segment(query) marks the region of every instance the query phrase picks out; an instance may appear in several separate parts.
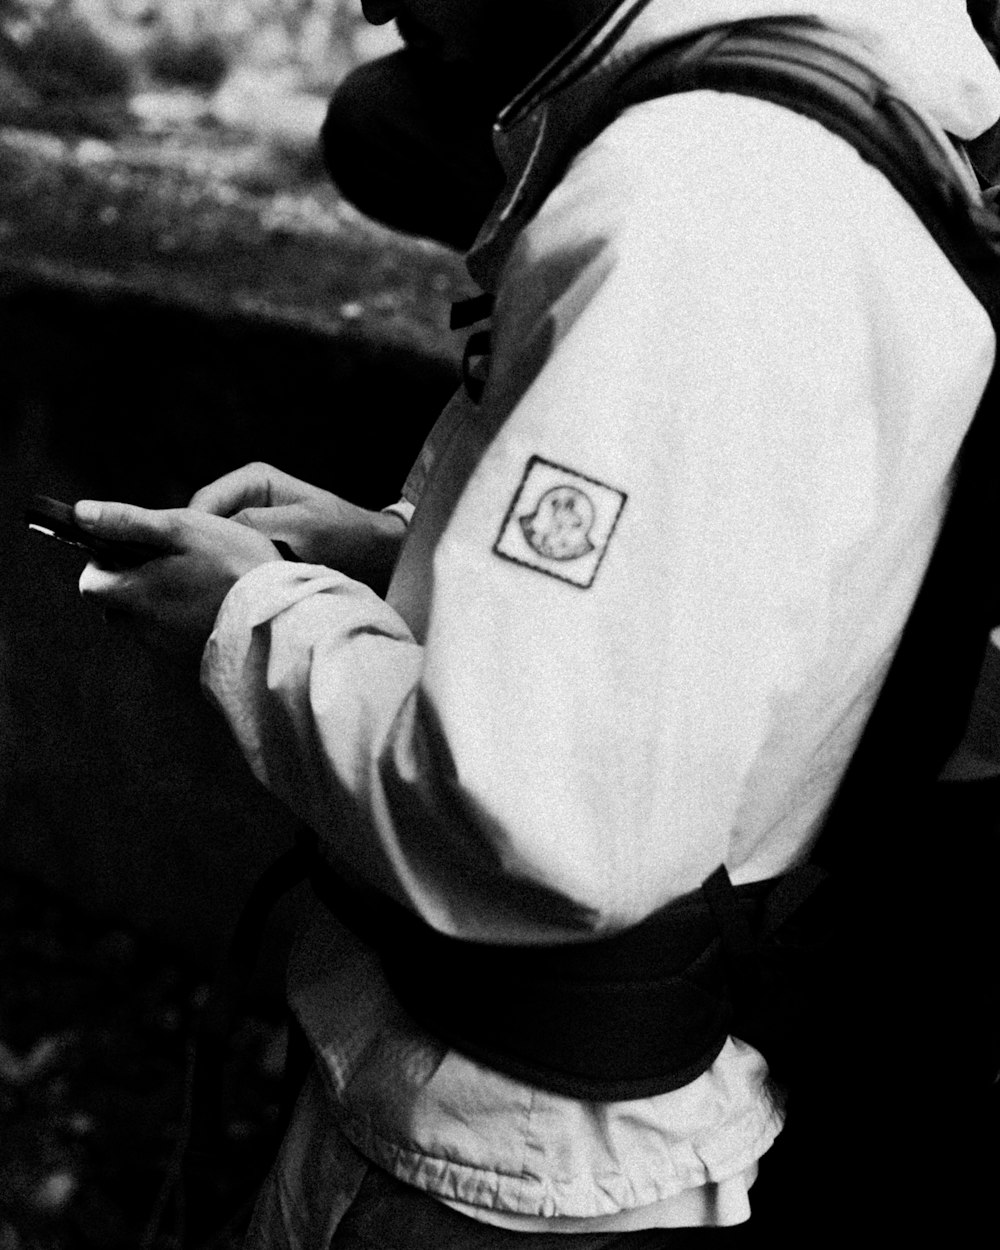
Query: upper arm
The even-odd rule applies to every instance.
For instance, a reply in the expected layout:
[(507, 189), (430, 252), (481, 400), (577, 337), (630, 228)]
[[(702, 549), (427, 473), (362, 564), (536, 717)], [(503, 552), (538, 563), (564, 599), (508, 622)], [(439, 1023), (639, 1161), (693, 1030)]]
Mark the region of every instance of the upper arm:
[[(623, 195), (575, 205), (571, 179), (544, 208), (513, 259), (498, 307), (497, 352), (484, 422), (495, 425), (438, 546), (422, 686), (490, 851), (514, 874), (580, 902), (599, 926), (628, 922), (699, 883), (720, 862), (762, 850), (784, 804), (793, 806), (808, 756), (878, 669), (899, 630), (933, 542), (947, 470), (972, 411), (989, 347), (976, 309), (901, 203), (849, 149), (796, 117), (752, 116), (763, 127), (756, 146), (724, 131), (748, 106), (738, 100), (718, 124), (724, 151), (680, 150), (664, 177), (648, 177), (633, 144), (631, 164), (615, 164), (615, 150), (585, 154), (573, 176), (581, 193), (593, 182), (617, 176)], [(543, 538), (559, 498), (583, 497), (571, 521), (586, 541), (561, 553)], [(780, 855), (802, 845), (823, 794), (812, 794)], [(695, 124), (708, 102), (691, 100), (679, 131), (707, 134)], [(740, 152), (745, 184), (719, 176), (718, 165)], [(796, 724), (799, 742), (782, 738), (787, 724)], [(620, 129), (606, 140), (629, 147)], [(821, 173), (804, 160), (827, 159)]]

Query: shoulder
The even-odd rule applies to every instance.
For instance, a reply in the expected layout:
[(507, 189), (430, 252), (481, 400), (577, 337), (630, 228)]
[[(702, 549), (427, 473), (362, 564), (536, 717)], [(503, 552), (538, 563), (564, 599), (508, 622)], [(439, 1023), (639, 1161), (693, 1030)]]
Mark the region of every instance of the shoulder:
[(627, 110), (576, 156), (518, 240), (508, 263), (504, 285), (516, 288), (520, 302), (531, 289), (552, 302), (581, 279), (589, 295), (614, 272), (627, 281), (669, 273), (679, 280), (689, 268), (704, 289), (710, 286), (716, 269), (726, 274), (728, 298), (739, 297), (732, 278), (764, 262), (833, 260), (831, 244), (841, 265), (846, 252), (857, 253), (875, 220), (906, 208), (878, 172), (866, 165), (852, 147), (815, 122), (768, 102), (717, 92), (692, 92), (660, 98)]
[[(768, 397), (769, 412), (790, 413), (789, 394), (805, 396), (828, 412), (832, 430), (847, 410), (925, 428), (902, 402), (922, 386), (939, 390), (942, 375), (958, 390), (975, 393), (992, 358), (994, 339), (989, 318), (905, 199), (853, 147), (813, 120), (766, 101), (700, 91), (660, 99), (626, 111), (577, 157), (513, 248), (501, 288), (494, 328), (495, 393), (506, 412), (547, 365), (556, 365), (551, 378), (578, 406), (584, 393), (614, 414), (631, 395), (643, 409), (654, 396), (670, 395), (670, 411), (680, 420), (690, 403), (701, 412), (707, 389), (730, 396), (733, 411), (745, 407), (748, 393)], [(725, 405), (712, 402), (714, 418), (726, 420)]]
[(947, 320), (955, 307), (969, 309), (976, 302), (909, 205), (883, 175), (847, 142), (816, 121), (771, 102), (725, 93), (698, 91), (665, 97), (628, 109), (578, 155), (525, 234), (521, 259), (528, 265), (556, 254), (604, 258), (603, 277), (616, 270), (621, 290), (642, 290), (662, 301), (685, 297), (694, 286), (709, 299), (716, 293), (735, 308), (755, 300), (761, 275), (767, 273), (770, 288), (821, 295), (828, 308), (842, 302), (861, 312), (873, 284), (900, 293), (880, 310), (883, 317), (904, 310), (912, 297), (932, 299)]

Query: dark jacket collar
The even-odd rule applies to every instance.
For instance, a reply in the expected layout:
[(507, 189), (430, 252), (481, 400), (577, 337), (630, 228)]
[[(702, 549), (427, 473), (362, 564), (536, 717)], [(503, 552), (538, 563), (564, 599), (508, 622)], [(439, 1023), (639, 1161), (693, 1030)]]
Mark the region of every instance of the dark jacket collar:
[(593, 106), (634, 63), (650, 41), (649, 34), (639, 31), (640, 19), (658, 0), (618, 0), (568, 45), (499, 115), (494, 130), (494, 143), (508, 181), (466, 260), (472, 277), (486, 290), (495, 290), (504, 261), (517, 236), (536, 211), (569, 156), (575, 150), (579, 123)]

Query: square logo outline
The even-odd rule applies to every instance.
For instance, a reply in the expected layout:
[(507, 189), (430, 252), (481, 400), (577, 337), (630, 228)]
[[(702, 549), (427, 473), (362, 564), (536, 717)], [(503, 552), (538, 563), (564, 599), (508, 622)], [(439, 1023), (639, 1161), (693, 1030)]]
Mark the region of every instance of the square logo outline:
[[(492, 553), (509, 563), (535, 571), (581, 590), (589, 590), (594, 584), (629, 498), (628, 494), (595, 478), (533, 453), (529, 458), (512, 500), (504, 516), (499, 533), (492, 548)], [(514, 517), (526, 485), (534, 469), (538, 464), (616, 495), (620, 500), (599, 556), (588, 581), (583, 582), (540, 564), (528, 561), (501, 549), (501, 544)]]

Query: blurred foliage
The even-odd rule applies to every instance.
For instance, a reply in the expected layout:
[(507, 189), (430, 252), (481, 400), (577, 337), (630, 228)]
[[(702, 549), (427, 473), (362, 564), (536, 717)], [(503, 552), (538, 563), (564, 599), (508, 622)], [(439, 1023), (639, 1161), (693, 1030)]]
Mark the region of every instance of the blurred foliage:
[(302, 88), (325, 89), (358, 61), (386, 47), (394, 39), (391, 31), (370, 28), (362, 16), (359, 0), (0, 0), (0, 60), (24, 69), (26, 54), (46, 47), (49, 64), (66, 69), (68, 78), (81, 78), (80, 65), (93, 63), (93, 85), (121, 87), (125, 65), (138, 85), (151, 78), (213, 88), (229, 70), (252, 67), (264, 72), (297, 70)]
[(55, 0), (41, 16), (30, 0), (0, 0), (0, 56), (6, 69), (21, 78), (28, 89), (44, 99), (59, 97), (65, 98), (125, 96), (132, 85), (132, 71), (126, 57), (103, 38), (85, 18), (75, 11), (72, 0)]
[(24, 53), (30, 65), (33, 84), (47, 96), (87, 95), (100, 97), (125, 95), (131, 85), (131, 71), (126, 58), (102, 40), (83, 18), (76, 15), (67, 3), (60, 6), (50, 21), (36, 28), (24, 46)]
[[(359, 0), (0, 0), (0, 122), (58, 131), (73, 131), (111, 137), (129, 128), (130, 102), (149, 92), (184, 92), (211, 100), (229, 92), (220, 116), (224, 124), (233, 124), (232, 103), (253, 114), (252, 100), (274, 102), (258, 106), (255, 114), (281, 108), (277, 101), (327, 97), (343, 76), (359, 62), (396, 46), (397, 37), (391, 27), (372, 28), (364, 20)], [(245, 118), (251, 131), (260, 117)]]
[(228, 69), (228, 59), (223, 43), (216, 34), (205, 33), (186, 39), (165, 27), (149, 47), (146, 60), (151, 77), (159, 83), (207, 91), (219, 86), (226, 76)]

